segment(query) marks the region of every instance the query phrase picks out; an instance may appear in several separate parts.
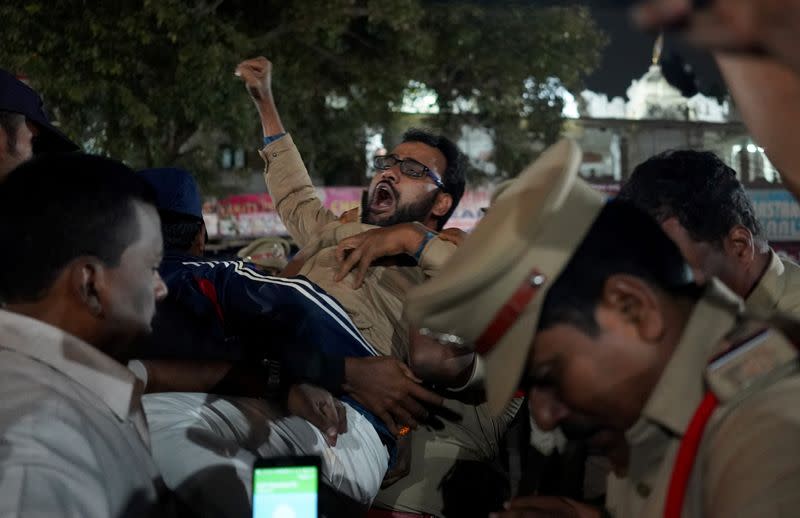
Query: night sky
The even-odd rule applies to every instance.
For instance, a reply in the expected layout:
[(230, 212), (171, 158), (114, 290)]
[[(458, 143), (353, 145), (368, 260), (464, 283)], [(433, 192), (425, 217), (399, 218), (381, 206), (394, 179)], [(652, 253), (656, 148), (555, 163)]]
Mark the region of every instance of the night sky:
[[(647, 69), (650, 63), (655, 35), (641, 32), (632, 25), (627, 10), (621, 7), (607, 7), (613, 3), (624, 3), (602, 0), (580, 2), (592, 6), (592, 13), (599, 26), (605, 31), (609, 39), (609, 43), (605, 50), (601, 64), (591, 77), (587, 78), (587, 88), (614, 96), (618, 95), (623, 96), (632, 79), (640, 77)], [(668, 35), (665, 42), (662, 64), (666, 78), (686, 95), (694, 95), (698, 90), (707, 95), (723, 95), (725, 92), (722, 80), (711, 56), (684, 43), (679, 38)]]
[[(586, 87), (611, 96), (624, 96), (633, 79), (638, 79), (646, 72), (650, 64), (655, 35), (642, 33), (634, 27), (629, 17), (627, 6), (634, 4), (634, 0), (471, 0), (494, 5), (521, 3), (545, 6), (566, 6), (578, 4), (589, 6), (598, 24), (606, 33), (609, 39), (600, 66), (587, 80)], [(722, 80), (710, 55), (682, 43), (679, 38), (668, 35), (662, 57), (662, 67), (667, 80), (689, 97), (699, 91), (707, 95), (724, 96), (726, 92)], [(432, 0), (433, 1), (458, 3), (466, 0)]]

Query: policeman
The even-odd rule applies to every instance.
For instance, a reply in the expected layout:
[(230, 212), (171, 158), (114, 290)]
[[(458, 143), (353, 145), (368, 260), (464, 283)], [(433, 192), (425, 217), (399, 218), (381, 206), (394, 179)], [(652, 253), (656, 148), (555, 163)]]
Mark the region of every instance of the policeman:
[(0, 181), (18, 164), (30, 159), (36, 153), (45, 152), (74, 151), (79, 148), (51, 123), (44, 110), (42, 100), (36, 92), (5, 70), (0, 69)]
[[(610, 457), (616, 473), (610, 477), (605, 512), (615, 516), (795, 516), (800, 503), (800, 413), (800, 378), (796, 353), (788, 338), (797, 338), (796, 325), (786, 319), (761, 319), (741, 314), (742, 301), (714, 278), (704, 286), (696, 284), (677, 247), (651, 218), (626, 201), (608, 202), (576, 176), (582, 153), (576, 144), (565, 140), (549, 150), (521, 175), (513, 192), (499, 200), (457, 252), (444, 273), (409, 294), (408, 317), (432, 336), (473, 348), (485, 358), (485, 384), (490, 407), (498, 412), (519, 386), (528, 390), (533, 417), (545, 431), (559, 426), (569, 438), (583, 439)], [(514, 500), (502, 516), (601, 516), (600, 511), (566, 499), (530, 497)]]
[(800, 316), (800, 266), (789, 261), (782, 260), (768, 244), (764, 230), (756, 217), (756, 212), (735, 172), (713, 153), (706, 151), (684, 150), (672, 150), (654, 156), (637, 166), (620, 192), (619, 198), (629, 200), (658, 220), (665, 233), (676, 243), (698, 279), (716, 277), (743, 299), (750, 310), (775, 310)]

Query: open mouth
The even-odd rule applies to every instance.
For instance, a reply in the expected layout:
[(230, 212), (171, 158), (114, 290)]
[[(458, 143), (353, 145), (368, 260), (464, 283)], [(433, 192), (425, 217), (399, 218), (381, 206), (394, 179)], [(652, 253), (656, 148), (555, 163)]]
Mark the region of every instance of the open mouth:
[(371, 211), (384, 212), (391, 210), (396, 205), (396, 194), (391, 186), (388, 182), (382, 182), (377, 184), (373, 193), (370, 207)]

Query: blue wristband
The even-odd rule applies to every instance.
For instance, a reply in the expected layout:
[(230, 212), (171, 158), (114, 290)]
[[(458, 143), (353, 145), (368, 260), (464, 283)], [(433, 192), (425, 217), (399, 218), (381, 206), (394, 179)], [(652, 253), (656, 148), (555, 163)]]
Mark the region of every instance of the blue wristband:
[(268, 145), (273, 142), (278, 140), (287, 134), (285, 132), (274, 135), (266, 136), (263, 137), (263, 144), (264, 146)]
[(424, 249), (430, 240), (431, 240), (437, 236), (437, 234), (433, 232), (428, 230), (425, 234), (423, 240), (420, 245), (418, 249), (413, 256), (416, 261), (419, 262)]

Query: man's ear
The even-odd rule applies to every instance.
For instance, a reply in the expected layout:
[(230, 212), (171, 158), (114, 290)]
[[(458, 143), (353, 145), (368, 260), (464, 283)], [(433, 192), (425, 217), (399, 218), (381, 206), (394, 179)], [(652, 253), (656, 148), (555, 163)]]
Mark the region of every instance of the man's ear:
[(726, 255), (735, 258), (738, 262), (747, 263), (751, 262), (755, 256), (755, 244), (752, 232), (743, 225), (738, 224), (733, 226), (723, 240), (723, 244)]
[(8, 153), (8, 135), (6, 131), (0, 126), (0, 157)]
[(648, 283), (637, 277), (626, 274), (616, 274), (609, 277), (605, 282), (600, 302), (602, 306), (615, 312), (627, 325), (635, 327), (642, 338), (648, 341), (656, 341), (663, 333), (665, 324), (656, 292)]
[(200, 228), (196, 234), (190, 249), (193, 255), (200, 257), (204, 256), (205, 249), (208, 239), (208, 234), (204, 222), (202, 222)]
[(440, 191), (437, 195), (434, 205), (432, 209), (432, 214), (437, 217), (441, 217), (445, 215), (449, 211), (452, 206), (453, 202), (453, 198), (449, 193), (445, 193)]
[(93, 316), (100, 317), (103, 313), (103, 309), (102, 294), (104, 290), (106, 276), (104, 267), (98, 259), (91, 257), (84, 257), (74, 260), (69, 267), (69, 277), (72, 290), (78, 300)]

